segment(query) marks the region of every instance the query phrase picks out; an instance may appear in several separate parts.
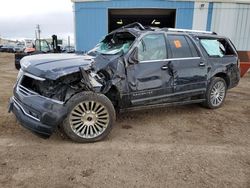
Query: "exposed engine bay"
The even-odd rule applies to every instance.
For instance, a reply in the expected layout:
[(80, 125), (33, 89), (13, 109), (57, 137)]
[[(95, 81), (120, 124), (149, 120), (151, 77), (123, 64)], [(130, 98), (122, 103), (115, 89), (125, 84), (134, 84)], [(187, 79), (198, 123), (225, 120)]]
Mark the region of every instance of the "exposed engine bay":
[(70, 98), (77, 93), (84, 91), (101, 91), (106, 82), (104, 74), (103, 75), (100, 71), (99, 75), (94, 73), (87, 73), (83, 70), (80, 71), (69, 75), (67, 75), (62, 77), (56, 80), (47, 80), (47, 79), (43, 81), (32, 78), (26, 75), (23, 76), (20, 85), (42, 96), (56, 100), (64, 102), (68, 100)]

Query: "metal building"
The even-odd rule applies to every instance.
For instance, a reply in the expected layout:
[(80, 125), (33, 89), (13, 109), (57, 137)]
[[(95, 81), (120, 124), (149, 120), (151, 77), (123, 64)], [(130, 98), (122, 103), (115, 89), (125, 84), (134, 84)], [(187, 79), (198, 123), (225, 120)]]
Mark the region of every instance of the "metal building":
[(150, 25), (156, 27), (172, 27), (186, 29), (190, 29), (214, 31), (219, 34), (227, 36), (232, 39), (238, 50), (250, 50), (250, 0), (184, 0), (72, 0), (74, 4), (75, 30), (75, 42), (77, 50), (86, 51), (94, 47), (95, 44), (105, 35), (109, 32), (119, 27), (136, 21), (146, 25)]

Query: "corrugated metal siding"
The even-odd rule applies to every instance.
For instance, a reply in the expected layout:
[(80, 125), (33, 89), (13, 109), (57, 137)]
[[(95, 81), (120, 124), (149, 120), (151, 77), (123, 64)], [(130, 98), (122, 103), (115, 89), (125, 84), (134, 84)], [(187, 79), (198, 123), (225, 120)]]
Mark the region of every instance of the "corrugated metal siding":
[(250, 28), (250, 5), (248, 4), (223, 3), (214, 3), (213, 8), (212, 22), (211, 26), (211, 30), (216, 32), (219, 34), (229, 37), (233, 42), (238, 50), (250, 50), (250, 38), (249, 34)]
[(209, 5), (208, 9), (207, 24), (206, 30), (209, 31), (211, 31), (212, 18), (213, 10), (213, 3), (210, 2)]
[(191, 27), (195, 30), (206, 30), (207, 26), (208, 13), (209, 9), (209, 3), (199, 2), (195, 2), (194, 8), (193, 23), (193, 27)]
[(76, 49), (80, 51), (86, 51), (94, 47), (101, 38), (102, 37), (107, 33), (108, 29), (106, 26), (108, 25), (107, 12), (105, 9), (95, 9), (89, 8), (91, 9), (85, 9), (80, 11), (76, 11), (75, 20), (75, 41)]
[(181, 28), (190, 29), (192, 28), (193, 18), (194, 2), (178, 2), (174, 1), (152, 0), (118, 0), (112, 0), (114, 1), (91, 2), (81, 2), (75, 3), (75, 37), (76, 49), (85, 51), (90, 49), (94, 47), (94, 46), (103, 36), (107, 34), (108, 30), (108, 8), (157, 8), (176, 9), (176, 27)]
[(239, 7), (238, 12), (238, 19), (236, 27), (235, 37), (234, 37), (236, 41), (236, 46), (238, 46), (239, 50), (250, 50), (250, 5), (239, 4), (238, 7)]

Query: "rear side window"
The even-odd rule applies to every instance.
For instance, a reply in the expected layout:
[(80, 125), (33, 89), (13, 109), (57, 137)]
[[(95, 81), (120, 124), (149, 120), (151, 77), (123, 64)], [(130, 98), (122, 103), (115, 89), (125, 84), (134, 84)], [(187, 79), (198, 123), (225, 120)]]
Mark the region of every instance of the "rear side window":
[(169, 43), (172, 53), (173, 58), (181, 58), (194, 57), (198, 57), (198, 54), (196, 48), (195, 49), (194, 45), (190, 39), (185, 37), (186, 36), (180, 35), (168, 35), (168, 39)]
[(207, 53), (210, 57), (223, 57), (229, 55), (236, 55), (230, 44), (224, 39), (200, 39), (200, 42), (203, 47)]

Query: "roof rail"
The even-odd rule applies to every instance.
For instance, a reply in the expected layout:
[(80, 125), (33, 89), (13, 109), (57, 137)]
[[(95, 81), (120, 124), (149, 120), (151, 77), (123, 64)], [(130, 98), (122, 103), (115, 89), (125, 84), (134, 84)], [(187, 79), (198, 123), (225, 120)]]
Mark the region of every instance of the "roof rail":
[(218, 35), (216, 34), (218, 33), (209, 31), (195, 30), (184, 29), (170, 28), (163, 28), (164, 30), (178, 32), (183, 32), (194, 33), (209, 34)]
[(141, 24), (139, 22), (135, 22), (124, 26), (121, 27), (124, 28), (129, 28), (138, 27), (142, 30), (145, 30), (145, 27)]
[(123, 26), (120, 28), (114, 30), (110, 33), (114, 33), (122, 29), (129, 28), (135, 28), (136, 27), (140, 29), (141, 30), (146, 30), (146, 29), (143, 25), (138, 22), (136, 22)]

